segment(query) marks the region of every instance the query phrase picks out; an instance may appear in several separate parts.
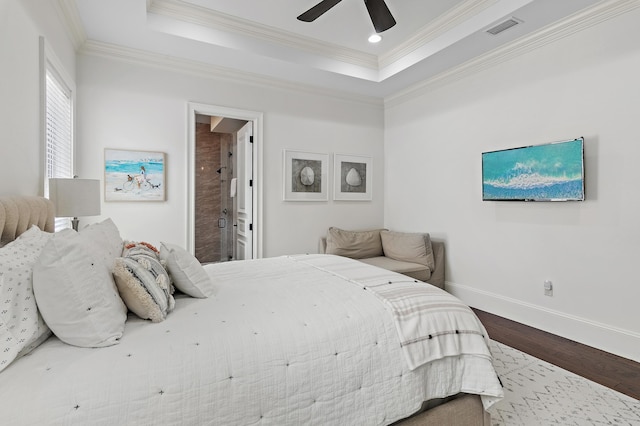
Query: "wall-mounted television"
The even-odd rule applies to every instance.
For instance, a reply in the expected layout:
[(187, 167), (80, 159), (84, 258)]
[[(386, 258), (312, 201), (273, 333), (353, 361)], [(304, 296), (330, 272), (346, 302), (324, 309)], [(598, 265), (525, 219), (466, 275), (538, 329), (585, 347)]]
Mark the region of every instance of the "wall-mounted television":
[(482, 195), (483, 201), (583, 201), (585, 197), (584, 152), (584, 138), (577, 139), (487, 152), (482, 152)]

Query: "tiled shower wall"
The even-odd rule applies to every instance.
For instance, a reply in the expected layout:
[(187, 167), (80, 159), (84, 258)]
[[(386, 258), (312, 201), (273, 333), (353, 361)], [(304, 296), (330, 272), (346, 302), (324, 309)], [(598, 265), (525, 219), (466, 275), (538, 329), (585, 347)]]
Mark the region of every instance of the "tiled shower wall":
[[(232, 159), (228, 158), (233, 141), (233, 134), (211, 133), (209, 124), (196, 123), (196, 144), (195, 205), (195, 254), (200, 262), (216, 262), (229, 259), (233, 252), (233, 220), (232, 201), (229, 195), (229, 184), (232, 174)], [(222, 223), (221, 218), (227, 223), (224, 228), (219, 227)], [(215, 172), (221, 168), (221, 173)], [(225, 208), (227, 213), (222, 212)]]

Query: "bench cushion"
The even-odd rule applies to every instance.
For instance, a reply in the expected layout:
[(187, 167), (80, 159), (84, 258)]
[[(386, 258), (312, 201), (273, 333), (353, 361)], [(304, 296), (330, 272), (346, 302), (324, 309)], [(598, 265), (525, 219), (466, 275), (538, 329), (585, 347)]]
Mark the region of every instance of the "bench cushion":
[(421, 281), (427, 281), (431, 276), (431, 271), (427, 266), (417, 263), (397, 260), (384, 256), (375, 257), (364, 259), (359, 259), (359, 261), (385, 269), (400, 273)]

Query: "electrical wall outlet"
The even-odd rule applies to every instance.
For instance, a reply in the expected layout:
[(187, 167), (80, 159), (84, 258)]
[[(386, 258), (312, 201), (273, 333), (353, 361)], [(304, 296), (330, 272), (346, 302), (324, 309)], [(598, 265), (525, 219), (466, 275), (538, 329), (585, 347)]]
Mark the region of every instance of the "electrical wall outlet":
[(544, 283), (544, 292), (545, 296), (553, 296), (553, 283), (549, 280), (545, 280)]

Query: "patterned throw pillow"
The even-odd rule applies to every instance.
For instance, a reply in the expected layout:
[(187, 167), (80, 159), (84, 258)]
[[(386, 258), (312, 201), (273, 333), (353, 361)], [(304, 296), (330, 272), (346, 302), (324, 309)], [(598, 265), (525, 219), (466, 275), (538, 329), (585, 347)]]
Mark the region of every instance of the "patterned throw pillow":
[(37, 226), (33, 226), (14, 241), (0, 249), (0, 371), (7, 367), (12, 361), (33, 349), (45, 340), (51, 333), (38, 311), (33, 291), (32, 278), (32, 269), (43, 248), (51, 238), (52, 234), (41, 231)]
[(144, 242), (124, 241), (124, 244), (122, 252), (121, 257), (134, 257), (137, 255), (145, 255), (153, 257), (159, 260), (159, 250), (154, 246), (148, 242)]
[(168, 274), (160, 262), (157, 249), (149, 243), (138, 243), (127, 241), (124, 245), (123, 256), (115, 260), (113, 274), (121, 297), (129, 309), (142, 319), (149, 319), (153, 322), (160, 322), (164, 320), (169, 312), (173, 310), (175, 303), (173, 296), (173, 288)]

